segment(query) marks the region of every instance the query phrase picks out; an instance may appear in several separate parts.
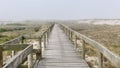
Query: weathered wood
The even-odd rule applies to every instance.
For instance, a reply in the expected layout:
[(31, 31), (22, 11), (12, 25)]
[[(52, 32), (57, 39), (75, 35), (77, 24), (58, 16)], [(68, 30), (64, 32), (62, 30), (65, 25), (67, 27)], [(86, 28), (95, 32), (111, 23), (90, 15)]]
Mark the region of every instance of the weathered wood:
[(46, 35), (44, 35), (44, 46), (46, 49)]
[(71, 38), (71, 32), (69, 30), (69, 41)]
[(39, 52), (40, 50), (39, 54), (40, 60), (42, 57), (42, 38), (39, 38), (39, 41), (40, 49)]
[(80, 59), (80, 55), (76, 53), (73, 47), (73, 43), (72, 45), (70, 41), (68, 38), (56, 24), (55, 27), (54, 27), (49, 39), (49, 42), (43, 54), (43, 57), (45, 57), (41, 60), (40, 61), (38, 64), (35, 64), (34, 68), (89, 68), (88, 64), (81, 58)]
[(9, 60), (7, 62), (5, 66), (2, 67), (4, 68), (17, 68), (25, 59), (25, 57), (26, 59), (28, 55), (32, 52), (33, 48), (33, 47), (34, 46), (30, 45), (27, 47), (19, 53), (17, 54)]
[(12, 52), (12, 58), (15, 54), (15, 51), (13, 49)]
[(2, 68), (3, 62), (3, 52), (2, 54), (3, 49), (0, 45), (0, 68)]
[(87, 43), (93, 46), (94, 47), (106, 57), (109, 61), (115, 65), (116, 65), (116, 67), (120, 68), (120, 57), (117, 55), (113, 53), (105, 47), (99, 43), (81, 34), (77, 32), (62, 24), (60, 26), (69, 30), (75, 35), (79, 37), (78, 38), (82, 39), (83, 40)]
[(86, 41), (82, 40), (82, 58), (85, 59), (85, 42)]
[(6, 42), (0, 45), (9, 44), (15, 44), (21, 42), (22, 38), (22, 36), (20, 36), (16, 38)]
[(99, 62), (98, 66), (99, 68), (103, 68), (103, 54), (99, 52), (98, 53), (98, 61), (99, 59), (98, 64)]
[[(51, 24), (44, 32), (42, 32), (42, 34), (39, 35), (32, 35), (33, 36), (25, 35), (23, 36), (25, 39), (39, 39), (39, 37), (41, 37), (42, 35), (47, 34), (49, 36), (49, 33), (52, 28), (54, 26), (54, 24)], [(41, 33), (41, 32), (40, 33)]]
[[(28, 36), (24, 35), (26, 36), (21, 36), (11, 40), (0, 45), (5, 49), (3, 50), (5, 50), (22, 50), (20, 53), (19, 53), (15, 55), (14, 55), (14, 51), (13, 52), (14, 57), (13, 55), (12, 59), (8, 60), (7, 64), (2, 68), (16, 68), (28, 57), (26, 56), (28, 56), (30, 63), (27, 63), (30, 65), (28, 67), (32, 68), (31, 67), (33, 66), (30, 66), (32, 64), (32, 60), (30, 58), (33, 58), (31, 57), (32, 55), (33, 54), (29, 54), (33, 51), (33, 46), (31, 45), (28, 46), (28, 44), (23, 44), (24, 43), (24, 39), (39, 39), (39, 38), (40, 37), (40, 39), (43, 37), (43, 36), (45, 37), (47, 37), (45, 36), (44, 35), (46, 35), (44, 34), (48, 35), (47, 38), (48, 37), (50, 32), (52, 30), (53, 24), (49, 26), (48, 29), (47, 29), (41, 34), (39, 35), (41, 36), (35, 36), (33, 34), (32, 38), (31, 36)], [(41, 44), (42, 40), (41, 39), (40, 42), (40, 49), (39, 50), (35, 50), (35, 52), (38, 56), (39, 54), (40, 59), (42, 56), (42, 48)], [(43, 42), (46, 42), (46, 38), (45, 38), (44, 39)], [(1, 54), (0, 52), (0, 56), (3, 56)], [(0, 61), (2, 61), (1, 58)], [(22, 44), (18, 44), (21, 43), (22, 43)], [(23, 51), (22, 49), (24, 49)], [(2, 63), (1, 66), (2, 67)]]
[(45, 41), (46, 39), (46, 46), (48, 41), (48, 39), (47, 41), (48, 37), (47, 39), (47, 33), (45, 34), (46, 38)]
[(24, 42), (25, 37), (23, 36), (22, 35), (21, 44), (25, 43)]
[(77, 42), (77, 36), (75, 36), (75, 47), (77, 48), (78, 47)]
[(31, 52), (28, 56), (28, 68), (33, 68), (33, 56)]
[(71, 40), (73, 43), (73, 33), (71, 31)]
[(49, 32), (47, 32), (47, 42), (49, 37)]

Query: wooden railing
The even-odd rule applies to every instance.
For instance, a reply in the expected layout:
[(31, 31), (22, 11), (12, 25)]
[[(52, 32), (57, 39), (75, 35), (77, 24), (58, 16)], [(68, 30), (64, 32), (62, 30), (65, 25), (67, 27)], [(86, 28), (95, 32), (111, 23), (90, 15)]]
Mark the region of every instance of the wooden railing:
[(60, 24), (60, 26), (69, 37), (70, 40), (73, 40), (73, 35), (76, 37), (74, 42), (76, 46), (77, 45), (78, 47), (77, 42), (77, 40), (80, 39), (82, 40), (82, 58), (85, 59), (85, 53), (86, 55), (85, 48), (85, 43), (89, 44), (90, 45), (91, 45), (97, 49), (99, 56), (98, 54), (99, 62), (98, 61), (99, 66), (98, 64), (99, 68), (103, 68), (103, 59), (104, 57), (108, 59), (113, 65), (115, 65), (116, 68), (120, 68), (120, 57), (113, 53), (105, 47), (99, 43), (81, 34), (73, 30), (67, 26), (66, 26), (62, 24)]
[(8, 60), (6, 65), (2, 67), (5, 68), (17, 68), (26, 58), (31, 52), (32, 54), (33, 46), (32, 45), (28, 45), (28, 47), (27, 47), (19, 53), (11, 58), (12, 59)]
[[(41, 36), (33, 37), (32, 38), (28, 36), (27, 37), (25, 36), (21, 36), (19, 37), (4, 43), (0, 45), (0, 68), (16, 68), (25, 61), (26, 58), (28, 58), (28, 68), (33, 68), (34, 67), (33, 64), (33, 59), (32, 61), (33, 57), (33, 54), (31, 53), (35, 53), (36, 55), (36, 60), (40, 59), (39, 60), (42, 58), (42, 46), (41, 45), (43, 44), (41, 44), (43, 41), (45, 48), (48, 41), (49, 35), (54, 25), (55, 24), (51, 24), (42, 34), (39, 35)], [(7, 62), (3, 67), (3, 57), (2, 52), (5, 50), (14, 50), (16, 47), (20, 49), (18, 50), (23, 50), (19, 52), (21, 53), (19, 53), (15, 55), (9, 60)], [(33, 45), (27, 44), (23, 44), (25, 39), (38, 39), (39, 40), (39, 44), (40, 44), (38, 48), (40, 49), (33, 49)], [(21, 44), (18, 44), (19, 43)]]
[(20, 36), (16, 38), (6, 42), (0, 45), (11, 44), (15, 44), (21, 42), (22, 42), (23, 38), (23, 36)]

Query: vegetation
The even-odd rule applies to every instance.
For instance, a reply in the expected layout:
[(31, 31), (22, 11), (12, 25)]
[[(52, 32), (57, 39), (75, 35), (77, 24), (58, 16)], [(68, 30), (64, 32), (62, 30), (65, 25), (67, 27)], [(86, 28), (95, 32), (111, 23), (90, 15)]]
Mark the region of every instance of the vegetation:
[[(84, 35), (98, 42), (104, 46), (117, 55), (120, 56), (120, 48), (119, 50), (120, 46), (120, 25), (99, 25), (87, 24), (81, 23), (83, 24), (75, 23), (68, 23), (70, 24), (65, 23), (74, 30), (77, 30), (75, 31), (79, 32)], [(97, 55), (98, 55), (97, 51), (98, 52), (96, 48), (95, 48), (90, 45), (86, 45), (86, 51), (85, 49), (86, 53), (86, 59), (88, 63), (91, 67), (91, 68), (95, 68), (98, 64), (97, 62), (98, 60)], [(109, 66), (111, 68), (116, 68), (109, 63), (111, 62), (106, 61), (106, 58), (104, 58), (104, 64), (104, 68), (106, 68), (105, 66)]]
[[(120, 56), (120, 48), (119, 50), (120, 44), (120, 26), (118, 25), (100, 25), (86, 24), (82, 24), (84, 23), (80, 24), (76, 23), (77, 24), (73, 23), (75, 24), (66, 24), (68, 25), (73, 29), (79, 32), (84, 35), (85, 35), (90, 38), (98, 42), (106, 47), (113, 52)], [(81, 28), (82, 27), (84, 28)]]
[[(27, 35), (31, 36), (35, 35), (39, 36), (48, 28), (50, 24), (38, 24), (36, 25), (32, 26), (34, 25), (30, 25), (26, 27), (24, 27), (26, 29), (20, 29), (18, 28), (23, 28), (23, 27), (13, 26), (9, 25), (11, 26), (6, 25), (3, 27), (4, 26), (0, 27), (1, 28), (6, 29), (6, 31), (4, 31), (0, 32), (0, 44), (10, 40), (21, 35)], [(5, 65), (5, 61), (11, 58), (12, 51), (8, 49), (7, 51), (3, 51), (3, 57), (4, 55), (3, 59)], [(16, 49), (16, 46), (14, 50), (16, 50), (15, 53), (16, 53), (20, 52), (17, 50), (25, 47), (24, 45), (23, 47), (19, 48), (17, 47)], [(23, 41), (27, 43), (27, 40)], [(14, 30), (9, 30), (9, 29), (13, 29)], [(12, 46), (11, 50), (13, 48)], [(23, 66), (27, 67), (24, 65), (23, 65)], [(20, 68), (22, 68), (21, 66)]]

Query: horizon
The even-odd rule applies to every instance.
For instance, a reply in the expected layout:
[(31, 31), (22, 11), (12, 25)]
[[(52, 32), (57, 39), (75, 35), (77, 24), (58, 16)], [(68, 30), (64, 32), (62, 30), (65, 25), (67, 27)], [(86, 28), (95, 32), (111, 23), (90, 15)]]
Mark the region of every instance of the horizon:
[(0, 20), (16, 21), (29, 20), (73, 20), (90, 19), (120, 19), (120, 12), (119, 14), (120, 10), (120, 3), (119, 5), (120, 1), (118, 0), (102, 0), (98, 1), (94, 0), (90, 1), (86, 0), (82, 1), (84, 0), (73, 0), (75, 1), (71, 0), (22, 0), (18, 1), (14, 0), (10, 1), (12, 0), (5, 0), (0, 2)]

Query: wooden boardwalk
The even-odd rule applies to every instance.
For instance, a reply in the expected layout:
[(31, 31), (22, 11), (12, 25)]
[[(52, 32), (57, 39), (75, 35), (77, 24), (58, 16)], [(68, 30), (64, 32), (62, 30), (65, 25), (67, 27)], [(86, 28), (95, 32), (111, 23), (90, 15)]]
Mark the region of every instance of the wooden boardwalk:
[(74, 46), (68, 38), (64, 33), (58, 26), (59, 25), (55, 25), (53, 28), (52, 32), (51, 32), (48, 45), (47, 45), (43, 54), (43, 59), (38, 62), (38, 64), (35, 64), (34, 68), (89, 68), (89, 67), (85, 60), (82, 59), (79, 54), (75, 52)]

